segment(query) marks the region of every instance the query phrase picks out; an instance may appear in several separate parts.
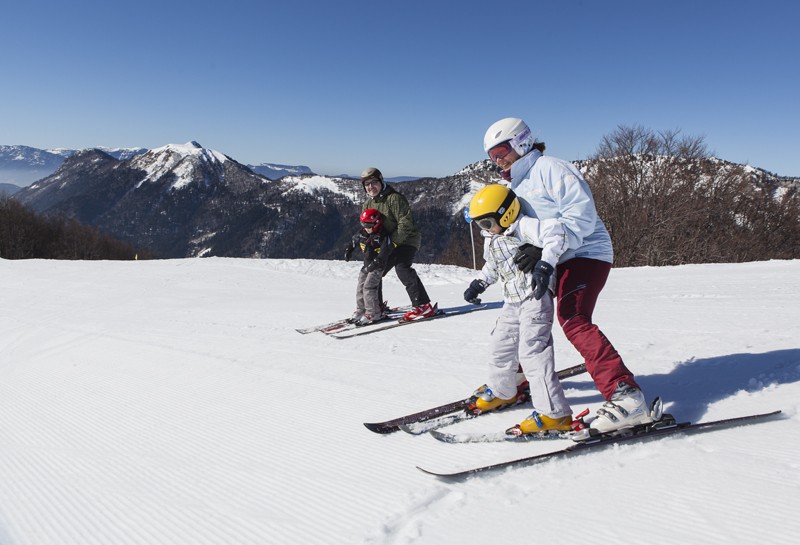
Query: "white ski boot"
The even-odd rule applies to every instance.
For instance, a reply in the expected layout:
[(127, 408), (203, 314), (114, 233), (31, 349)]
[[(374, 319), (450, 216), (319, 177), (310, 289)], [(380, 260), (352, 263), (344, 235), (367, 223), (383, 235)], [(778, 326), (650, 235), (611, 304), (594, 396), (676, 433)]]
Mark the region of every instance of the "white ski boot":
[(601, 434), (605, 434), (628, 428), (653, 422), (653, 417), (646, 403), (644, 395), (639, 389), (620, 382), (610, 400), (605, 402), (601, 408), (597, 410), (596, 417), (590, 424), (590, 428)]

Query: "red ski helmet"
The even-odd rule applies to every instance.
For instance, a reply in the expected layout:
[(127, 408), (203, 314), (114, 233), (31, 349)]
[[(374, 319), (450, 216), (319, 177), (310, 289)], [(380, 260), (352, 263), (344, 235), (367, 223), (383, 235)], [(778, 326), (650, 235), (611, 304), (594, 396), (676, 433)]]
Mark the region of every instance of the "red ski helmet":
[(360, 216), (361, 226), (373, 228), (373, 232), (377, 233), (381, 231), (383, 220), (383, 215), (376, 209), (370, 208), (363, 211)]

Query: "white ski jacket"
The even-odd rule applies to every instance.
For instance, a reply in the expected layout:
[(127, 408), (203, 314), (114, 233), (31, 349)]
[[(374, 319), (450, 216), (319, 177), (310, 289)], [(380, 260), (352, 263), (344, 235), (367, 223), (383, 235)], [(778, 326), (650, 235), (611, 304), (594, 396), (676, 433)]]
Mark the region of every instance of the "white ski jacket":
[[(519, 218), (502, 234), (496, 235), (484, 230), (480, 231), (484, 238), (484, 251), (483, 256), (486, 262), (480, 273), (479, 279), (487, 285), (502, 281), (504, 301), (511, 303), (523, 301), (532, 294), (532, 275), (523, 273), (512, 260), (521, 244), (528, 243), (543, 248), (542, 259), (554, 266), (559, 261), (559, 257), (567, 250), (567, 236), (562, 224), (555, 219), (541, 220), (520, 214)], [(552, 275), (550, 289), (554, 291), (555, 275)]]
[[(536, 149), (513, 163), (511, 170), (511, 188), (520, 200), (522, 212), (528, 216), (545, 220), (555, 219), (562, 224), (567, 240), (567, 248), (558, 255), (560, 264), (575, 257), (590, 258), (613, 263), (613, 249), (610, 237), (602, 221), (598, 216), (589, 186), (575, 166), (563, 160), (543, 155)], [(552, 265), (557, 265), (550, 260), (551, 254), (545, 260)]]

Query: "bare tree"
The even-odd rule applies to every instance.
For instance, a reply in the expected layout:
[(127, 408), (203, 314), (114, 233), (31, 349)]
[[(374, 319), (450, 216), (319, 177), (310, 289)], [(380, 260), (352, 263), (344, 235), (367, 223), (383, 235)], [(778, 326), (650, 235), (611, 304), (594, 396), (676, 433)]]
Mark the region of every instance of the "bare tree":
[(661, 265), (707, 262), (736, 262), (760, 259), (799, 257), (797, 236), (800, 219), (797, 191), (787, 190), (777, 199), (774, 189), (756, 179), (744, 167), (710, 157), (703, 138), (683, 136), (679, 131), (656, 132), (639, 126), (629, 127), (620, 126), (611, 134), (604, 136), (592, 161), (587, 164), (585, 175), (591, 185), (598, 209), (611, 235), (615, 249), (615, 261), (618, 266)]

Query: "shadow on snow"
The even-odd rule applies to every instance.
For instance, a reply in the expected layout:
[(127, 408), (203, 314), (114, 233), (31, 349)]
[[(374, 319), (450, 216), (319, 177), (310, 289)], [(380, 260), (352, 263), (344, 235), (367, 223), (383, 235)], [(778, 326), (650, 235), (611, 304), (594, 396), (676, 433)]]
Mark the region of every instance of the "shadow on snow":
[[(759, 354), (743, 353), (703, 359), (692, 359), (682, 363), (666, 374), (639, 375), (635, 376), (650, 402), (656, 395), (662, 398), (668, 411), (680, 420), (699, 421), (712, 403), (731, 397), (740, 391), (755, 392), (773, 385), (786, 384), (800, 381), (800, 349), (786, 349)], [(581, 390), (593, 390), (593, 396), (588, 392), (578, 396), (570, 395), (570, 403), (576, 413), (582, 410), (581, 404), (603, 401), (592, 382), (564, 382), (565, 388), (575, 388)], [(781, 407), (765, 407), (771, 411)]]

